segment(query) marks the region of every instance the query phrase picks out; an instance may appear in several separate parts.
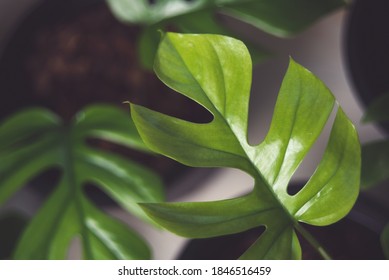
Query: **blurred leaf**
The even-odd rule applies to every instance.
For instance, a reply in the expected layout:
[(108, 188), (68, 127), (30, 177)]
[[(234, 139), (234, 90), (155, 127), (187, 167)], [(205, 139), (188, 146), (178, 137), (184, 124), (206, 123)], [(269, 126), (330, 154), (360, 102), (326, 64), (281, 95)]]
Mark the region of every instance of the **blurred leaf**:
[[(368, 189), (389, 178), (389, 140), (381, 140), (368, 143), (362, 146), (362, 162), (361, 185), (363, 189)], [(381, 96), (372, 102), (365, 112), (362, 121), (366, 123), (371, 122), (380, 122), (389, 121), (389, 94)]]
[(366, 123), (371, 122), (380, 122), (389, 121), (389, 94), (384, 94), (378, 98), (373, 101), (368, 107), (363, 117), (362, 121)]
[[(216, 18), (218, 13), (224, 14), (256, 27), (272, 35), (284, 37), (294, 35), (308, 27), (321, 17), (345, 5), (344, 0), (274, 0), (270, 1), (260, 0), (160, 0), (156, 1), (140, 0), (105, 0), (114, 14), (120, 21), (129, 24), (139, 24), (145, 26), (138, 43), (138, 48), (141, 64), (147, 69), (152, 69), (153, 61), (158, 43), (156, 33), (157, 29), (178, 31), (185, 33), (210, 34), (217, 34), (231, 36), (236, 36)], [(247, 42), (248, 47), (254, 63), (258, 63), (269, 57), (270, 53), (263, 47)]]
[(52, 167), (60, 167), (62, 171), (61, 179), (51, 195), (32, 220), (23, 235), (17, 247), (14, 257), (18, 259), (62, 259), (67, 257), (67, 251), (71, 241), (79, 234), (81, 238), (84, 257), (88, 259), (146, 259), (150, 257), (149, 248), (143, 239), (122, 223), (104, 214), (92, 204), (84, 193), (83, 184), (93, 183), (104, 191), (121, 206), (139, 217), (148, 220), (136, 203), (162, 201), (163, 195), (160, 181), (154, 173), (122, 157), (87, 146), (86, 139), (93, 138), (108, 140), (112, 142), (141, 150), (148, 151), (138, 134), (134, 125), (125, 112), (111, 106), (96, 105), (79, 112), (70, 125), (63, 124), (57, 116), (47, 110), (37, 108), (26, 110), (11, 117), (0, 126), (0, 204), (5, 201), (35, 176)]
[[(362, 189), (369, 189), (386, 180), (389, 178), (389, 140), (385, 139), (385, 140), (376, 141), (368, 143), (362, 146), (362, 161), (361, 184)], [(363, 123), (376, 122), (382, 122), (389, 121), (389, 94), (384, 94), (372, 102), (367, 109), (362, 119)], [(384, 253), (387, 259), (389, 259), (389, 223), (384, 229), (381, 235), (381, 242)]]
[(216, 35), (188, 35), (169, 33), (164, 36), (157, 52), (155, 70), (159, 78), (168, 86), (200, 104), (214, 115), (213, 121), (206, 124), (193, 123), (162, 114), (137, 105), (131, 105), (132, 116), (142, 138), (151, 149), (187, 165), (199, 167), (234, 167), (246, 172), (255, 179), (254, 189), (249, 195), (222, 201), (206, 202), (141, 204), (146, 212), (157, 222), (171, 231), (187, 237), (202, 238), (234, 233), (264, 225), (267, 230), (241, 258), (248, 259), (301, 259), (301, 250), (295, 231), (299, 229), (298, 222), (321, 226), (332, 224), (345, 216), (355, 203), (359, 189), (360, 167), (360, 146), (354, 126), (339, 107), (325, 153), (317, 169), (303, 189), (294, 196), (287, 194), (287, 186), (292, 176), (320, 134), (334, 108), (335, 100), (328, 88), (314, 75), (292, 60), (281, 87), (270, 129), (264, 141), (256, 147), (247, 143), (248, 111), (252, 67), (248, 51), (242, 42), (228, 37)]
[(367, 189), (376, 185), (379, 183), (384, 181), (389, 178), (389, 140), (382, 140), (368, 143), (362, 146), (362, 160), (361, 183), (361, 188)]
[(170, 18), (202, 9), (214, 4), (214, 1), (204, 0), (187, 1), (183, 0), (160, 0), (153, 2), (146, 0), (107, 0), (107, 2), (115, 16), (119, 19), (125, 22), (147, 25), (151, 25)]
[[(147, 25), (151, 25), (163, 21), (170, 20), (174, 21), (176, 17), (183, 16), (200, 11), (207, 11), (210, 13), (221, 12), (253, 25), (271, 34), (279, 36), (287, 36), (295, 34), (308, 26), (321, 17), (345, 5), (345, 2), (341, 0), (274, 0), (270, 1), (262, 0), (195, 0), (191, 1), (183, 0), (160, 0), (151, 2), (146, 0), (106, 0), (116, 17), (125, 22)], [(190, 19), (193, 25), (204, 24), (194, 18)], [(213, 29), (213, 24), (209, 27)], [(208, 33), (212, 33), (211, 29)]]
[(142, 66), (146, 69), (152, 69), (156, 52), (157, 50), (158, 44), (161, 38), (161, 34), (158, 30), (158, 25), (154, 25), (149, 27), (145, 27), (142, 31), (141, 35), (137, 43), (138, 45), (137, 47), (139, 56), (139, 60)]
[[(208, 10), (203, 10), (205, 11), (195, 12), (174, 18), (174, 24), (176, 25), (180, 32), (185, 33), (208, 34), (216, 34), (229, 36), (233, 36), (235, 34), (226, 28), (217, 21), (212, 11)], [(249, 50), (253, 63), (257, 63), (264, 60), (270, 56), (270, 52), (264, 48), (249, 42), (245, 42)], [(159, 40), (156, 45), (158, 46)]]

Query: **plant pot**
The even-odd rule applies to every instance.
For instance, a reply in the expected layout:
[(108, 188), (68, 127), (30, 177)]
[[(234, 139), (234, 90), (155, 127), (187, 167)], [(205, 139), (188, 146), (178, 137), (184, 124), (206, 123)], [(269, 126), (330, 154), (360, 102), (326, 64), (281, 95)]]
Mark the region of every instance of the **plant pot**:
[[(355, 87), (355, 90), (363, 104), (368, 105), (377, 98), (384, 94), (389, 94), (389, 73), (388, 69), (389, 61), (389, 19), (388, 15), (389, 5), (389, 1), (385, 0), (372, 0), (368, 1), (362, 0), (354, 0), (349, 15), (346, 26), (346, 34), (345, 43), (346, 61), (349, 69), (350, 77)], [(381, 124), (382, 129), (389, 134), (389, 124)]]
[[(0, 106), (0, 120), (21, 109), (33, 106), (43, 106), (54, 111), (67, 121), (79, 110), (92, 103), (104, 103), (115, 104), (125, 110), (129, 107), (122, 101), (130, 101), (174, 116), (199, 122), (204, 122), (210, 120), (210, 115), (198, 106), (194, 106), (190, 100), (170, 90), (158, 80), (154, 74), (141, 68), (138, 63), (136, 40), (140, 32), (140, 28), (119, 23), (110, 12), (104, 1), (99, 0), (77, 1), (45, 0), (23, 20), (11, 37), (0, 59), (0, 90), (5, 97)], [(91, 141), (91, 144), (127, 156), (131, 159), (147, 166), (159, 173), (168, 186), (189, 169), (167, 158), (148, 155), (105, 142)], [(59, 176), (58, 172), (52, 171), (39, 178), (39, 182), (32, 185), (52, 185), (47, 183), (41, 184), (42, 180), (51, 182)], [(42, 187), (39, 191), (43, 193), (48, 192), (50, 188)], [(94, 193), (100, 193), (90, 186)]]
[[(385, 206), (379, 205), (367, 195), (362, 193), (352, 211), (342, 220), (332, 225), (324, 227), (304, 226), (328, 251), (331, 257), (338, 260), (351, 259), (371, 260), (384, 259), (384, 255), (381, 248), (380, 239), (380, 234), (385, 225), (389, 220), (389, 209)], [(264, 228), (255, 228), (244, 232), (226, 236), (202, 239), (196, 239), (189, 241), (180, 254), (178, 259), (191, 260), (209, 259), (220, 260), (237, 259), (254, 242), (258, 239)], [(302, 258), (306, 260), (315, 259), (322, 259), (319, 254), (315, 251), (307, 241), (299, 236), (300, 243), (302, 248)]]

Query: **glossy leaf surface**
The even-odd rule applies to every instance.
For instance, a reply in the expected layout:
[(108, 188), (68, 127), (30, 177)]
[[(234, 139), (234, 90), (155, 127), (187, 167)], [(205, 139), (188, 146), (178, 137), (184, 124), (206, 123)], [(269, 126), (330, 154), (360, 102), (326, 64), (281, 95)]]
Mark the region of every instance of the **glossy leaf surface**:
[(320, 134), (335, 106), (334, 97), (325, 85), (310, 72), (291, 60), (280, 90), (270, 129), (264, 141), (255, 147), (247, 143), (248, 110), (251, 81), (251, 60), (245, 45), (240, 41), (227, 37), (215, 35), (187, 35), (168, 33), (163, 38), (156, 57), (155, 70), (158, 76), (166, 85), (197, 102), (212, 113), (214, 117), (212, 122), (205, 124), (192, 123), (159, 113), (137, 105), (131, 105), (132, 116), (142, 138), (151, 149), (187, 165), (206, 167), (228, 167), (237, 168), (250, 174), (255, 180), (255, 185), (251, 193), (245, 196), (221, 201), (176, 203), (142, 204), (146, 212), (156, 221), (171, 231), (187, 237), (202, 238), (234, 233), (260, 226), (266, 226), (266, 231), (241, 258), (268, 259), (301, 258), (301, 250), (295, 231), (296, 225), (300, 222), (322, 226), (331, 224), (345, 216), (352, 207), (358, 194), (360, 171), (360, 146), (356, 132), (350, 121), (339, 107), (337, 112), (328, 144), (320, 164), (304, 188), (294, 196), (287, 194), (287, 186), (292, 176)]
[(87, 259), (146, 259), (150, 257), (150, 251), (145, 241), (128, 227), (100, 211), (89, 199), (82, 188), (87, 183), (92, 183), (101, 189), (124, 208), (141, 218), (147, 219), (136, 202), (154, 202), (162, 200), (163, 196), (160, 180), (152, 172), (120, 156), (87, 145), (86, 140), (90, 138), (104, 139), (115, 143), (142, 150), (147, 150), (126, 113), (114, 107), (101, 105), (96, 105), (79, 112), (70, 125), (64, 125), (57, 116), (47, 110), (37, 108), (24, 111), (15, 115), (4, 121), (0, 128), (0, 204), (4, 202), (36, 175), (52, 167), (60, 168), (62, 172), (60, 180), (50, 196), (32, 220), (21, 238), (14, 255), (15, 259), (66, 259), (70, 242), (79, 235), (82, 245), (83, 257)]

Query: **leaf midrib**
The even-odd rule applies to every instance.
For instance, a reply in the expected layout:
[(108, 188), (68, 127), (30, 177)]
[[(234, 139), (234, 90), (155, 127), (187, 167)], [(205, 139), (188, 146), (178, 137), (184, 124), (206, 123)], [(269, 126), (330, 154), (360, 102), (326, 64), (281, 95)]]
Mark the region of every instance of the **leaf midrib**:
[(63, 176), (67, 177), (68, 184), (70, 196), (74, 196), (74, 203), (77, 211), (79, 215), (79, 220), (81, 231), (80, 233), (83, 241), (84, 254), (86, 259), (92, 259), (93, 257), (91, 247), (91, 242), (88, 235), (88, 229), (86, 223), (86, 216), (84, 208), (82, 204), (82, 194), (81, 190), (77, 187), (77, 183), (76, 172), (74, 169), (75, 164), (74, 159), (75, 153), (74, 144), (72, 140), (74, 131), (72, 127), (64, 127), (62, 132), (63, 134), (62, 148), (63, 156), (63, 166), (64, 172)]
[[(65, 205), (70, 204), (71, 199), (69, 194), (64, 200), (63, 198), (61, 205), (59, 205), (58, 209), (64, 209), (64, 211), (60, 212), (60, 213), (57, 217), (50, 230), (50, 234), (48, 235), (50, 238), (50, 240), (53, 240), (54, 237), (58, 227), (59, 226), (61, 221), (62, 221), (61, 217), (62, 217), (65, 215), (67, 206)], [(46, 258), (49, 258), (49, 254), (50, 250), (51, 242), (46, 242), (45, 251), (47, 255)]]

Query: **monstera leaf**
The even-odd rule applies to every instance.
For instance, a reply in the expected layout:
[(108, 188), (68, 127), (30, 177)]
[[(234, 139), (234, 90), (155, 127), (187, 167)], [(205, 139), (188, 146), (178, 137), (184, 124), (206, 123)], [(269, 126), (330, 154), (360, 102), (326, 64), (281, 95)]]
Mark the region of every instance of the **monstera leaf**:
[(62, 172), (60, 180), (53, 192), (26, 229), (13, 256), (17, 259), (66, 259), (69, 243), (77, 236), (81, 238), (84, 258), (89, 259), (145, 259), (150, 257), (150, 251), (145, 241), (125, 225), (101, 212), (88, 198), (83, 189), (84, 183), (92, 183), (99, 187), (124, 208), (141, 218), (146, 218), (136, 202), (160, 202), (163, 197), (160, 181), (157, 176), (147, 169), (117, 155), (86, 145), (86, 139), (91, 137), (108, 140), (119, 144), (139, 149), (146, 150), (133, 124), (125, 113), (114, 107), (100, 105), (96, 105), (79, 112), (70, 125), (63, 124), (59, 117), (47, 110), (37, 108), (26, 110), (11, 117), (0, 126), (0, 203), (4, 202), (34, 176), (52, 167), (60, 168)]
[[(137, 105), (131, 105), (132, 116), (142, 138), (151, 149), (187, 165), (198, 167), (233, 167), (246, 172), (255, 179), (255, 186), (249, 194), (239, 197), (220, 201), (173, 203), (141, 204), (145, 211), (157, 222), (174, 233), (191, 238), (203, 238), (235, 233), (261, 226), (267, 227), (264, 233), (243, 255), (242, 259), (301, 259), (301, 250), (295, 230), (303, 234), (326, 257), (324, 251), (300, 223), (323, 226), (336, 222), (347, 214), (355, 202), (359, 189), (360, 165), (360, 145), (353, 125), (336, 103), (333, 96), (326, 86), (310, 72), (291, 60), (289, 67), (281, 87), (269, 133), (261, 144), (253, 146), (247, 142), (248, 110), (252, 67), (249, 54), (244, 44), (236, 39), (217, 35), (187, 35), (167, 33), (160, 44), (155, 64), (155, 70), (159, 78), (168, 86), (197, 102), (213, 114), (213, 121), (205, 124), (197, 124), (162, 114)], [(294, 195), (289, 195), (287, 189), (290, 179), (321, 132), (335, 106), (337, 112), (325, 153), (315, 172), (301, 191)]]
[[(188, 33), (209, 33), (228, 35), (233, 34), (216, 19), (215, 13), (221, 13), (254, 26), (273, 35), (284, 37), (294, 35), (307, 27), (319, 18), (346, 4), (343, 0), (226, 0), (157, 0), (153, 1), (145, 0), (106, 0), (112, 11), (120, 21), (132, 24), (139, 24), (146, 26), (139, 42), (139, 50), (142, 63), (151, 68), (154, 56), (160, 37), (156, 30), (163, 29), (167, 26), (174, 26), (178, 31)], [(251, 54), (256, 63), (268, 56), (268, 52), (256, 45), (248, 45)]]

